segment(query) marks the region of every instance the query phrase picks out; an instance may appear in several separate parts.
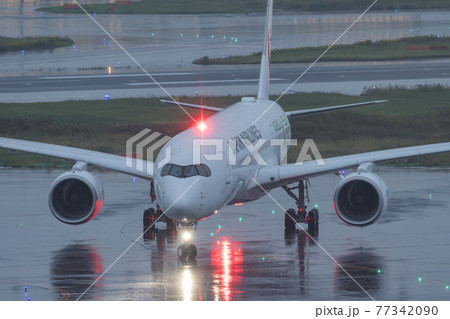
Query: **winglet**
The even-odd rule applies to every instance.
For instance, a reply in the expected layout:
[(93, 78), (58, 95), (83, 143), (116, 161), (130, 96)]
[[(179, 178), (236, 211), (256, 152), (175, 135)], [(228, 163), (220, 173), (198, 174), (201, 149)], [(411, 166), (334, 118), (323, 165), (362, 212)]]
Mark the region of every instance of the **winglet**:
[(272, 23), (273, 0), (268, 0), (267, 3), (266, 21), (265, 30), (265, 36), (264, 45), (261, 58), (261, 62), (259, 82), (258, 92), (257, 99), (263, 100), (267, 100), (269, 97), (270, 75), (270, 65), (271, 45)]

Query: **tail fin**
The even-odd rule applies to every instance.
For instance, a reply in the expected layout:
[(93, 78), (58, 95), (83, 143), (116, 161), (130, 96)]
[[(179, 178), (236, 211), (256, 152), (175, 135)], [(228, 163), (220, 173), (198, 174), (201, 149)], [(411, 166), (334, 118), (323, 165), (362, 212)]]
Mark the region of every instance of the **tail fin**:
[(258, 92), (257, 99), (267, 100), (269, 97), (270, 75), (270, 64), (271, 44), (272, 22), (273, 0), (268, 0), (267, 3), (266, 21), (265, 30), (265, 38), (264, 45), (262, 53), (261, 62)]

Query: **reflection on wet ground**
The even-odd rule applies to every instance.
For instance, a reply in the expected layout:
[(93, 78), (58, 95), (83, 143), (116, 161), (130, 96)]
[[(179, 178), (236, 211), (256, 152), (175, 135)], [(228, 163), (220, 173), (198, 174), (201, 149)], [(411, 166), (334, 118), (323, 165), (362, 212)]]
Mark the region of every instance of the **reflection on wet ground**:
[[(93, 246), (85, 244), (72, 244), (66, 246), (55, 253), (50, 264), (50, 274), (51, 286), (60, 291), (64, 291), (63, 299), (75, 299), (90, 287), (91, 283), (97, 280), (105, 270), (101, 256)], [(95, 298), (96, 290), (101, 286), (101, 281), (89, 289), (96, 300), (100, 298)]]
[[(104, 185), (106, 194), (104, 209), (96, 219), (84, 225), (73, 227), (58, 222), (50, 214), (46, 203), (48, 187), (60, 171), (0, 169), (0, 200), (2, 207), (0, 214), (0, 300), (23, 300), (25, 285), (30, 300), (115, 300), (372, 300), (450, 300), (448, 287), (450, 283), (448, 247), (450, 243), (448, 228), (449, 213), (450, 171), (446, 169), (405, 169), (379, 168), (378, 173), (386, 182), (390, 190), (390, 207), (377, 223), (368, 227), (360, 228), (345, 225), (334, 215), (331, 200), (338, 178), (333, 175), (313, 178), (310, 193), (313, 204), (317, 203), (321, 212), (320, 233), (313, 238), (301, 230), (292, 234), (284, 234), (282, 210), (268, 198), (240, 206), (226, 207), (217, 214), (201, 222), (195, 233), (195, 242), (199, 251), (196, 263), (180, 264), (175, 253), (179, 243), (177, 233), (167, 233), (163, 225), (153, 233), (147, 232), (142, 238), (142, 212), (149, 206), (146, 182), (116, 173), (100, 173), (100, 179)], [(291, 207), (293, 203), (289, 196), (282, 191), (274, 190), (272, 194), (282, 206)], [(325, 249), (342, 267), (337, 266), (321, 248)], [(132, 248), (119, 258), (132, 243)], [(99, 276), (113, 264), (104, 276)]]

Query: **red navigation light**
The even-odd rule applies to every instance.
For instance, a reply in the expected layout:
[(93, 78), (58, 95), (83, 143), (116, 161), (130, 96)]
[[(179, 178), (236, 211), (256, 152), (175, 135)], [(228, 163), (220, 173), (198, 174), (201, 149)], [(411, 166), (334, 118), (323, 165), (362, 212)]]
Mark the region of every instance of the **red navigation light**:
[(197, 129), (201, 131), (202, 132), (203, 132), (207, 129), (207, 125), (203, 120), (197, 123)]

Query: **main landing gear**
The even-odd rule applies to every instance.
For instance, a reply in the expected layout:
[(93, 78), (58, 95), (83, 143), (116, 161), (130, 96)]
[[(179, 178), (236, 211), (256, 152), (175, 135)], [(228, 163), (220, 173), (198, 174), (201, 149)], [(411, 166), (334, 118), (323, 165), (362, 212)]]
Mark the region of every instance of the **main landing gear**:
[(197, 222), (193, 222), (189, 223), (181, 223), (183, 229), (181, 233), (182, 244), (178, 246), (177, 250), (177, 254), (179, 259), (179, 263), (186, 264), (196, 263), (197, 249), (195, 245), (191, 243), (192, 239), (192, 231), (197, 228)]
[[(296, 202), (297, 210), (293, 209), (288, 209), (285, 213), (285, 232), (289, 233), (295, 231), (295, 225), (298, 223), (304, 223), (308, 225), (308, 232), (312, 235), (318, 235), (319, 225), (319, 212), (317, 209), (313, 209), (307, 212), (307, 207), (305, 204), (305, 196), (309, 203), (308, 190), (308, 181), (300, 180), (298, 186), (290, 188), (284, 185), (283, 188)], [(298, 197), (292, 191), (292, 190), (298, 189)]]
[[(161, 222), (166, 224), (166, 234), (175, 236), (178, 230), (177, 225), (175, 221), (167, 217), (157, 203), (155, 208), (149, 208), (144, 211), (143, 216), (144, 238), (147, 239), (154, 240), (155, 238), (156, 226), (156, 222)], [(154, 190), (154, 185), (152, 181), (150, 184), (150, 192), (149, 196), (152, 203), (156, 200), (156, 196)]]
[(167, 217), (159, 206), (160, 205), (156, 205), (156, 209), (154, 208), (149, 208), (144, 211), (143, 218), (143, 224), (144, 228), (151, 228), (150, 230), (155, 229), (156, 227), (156, 222), (162, 222), (166, 224), (166, 229), (171, 231), (175, 229), (176, 229), (176, 222), (173, 220)]

